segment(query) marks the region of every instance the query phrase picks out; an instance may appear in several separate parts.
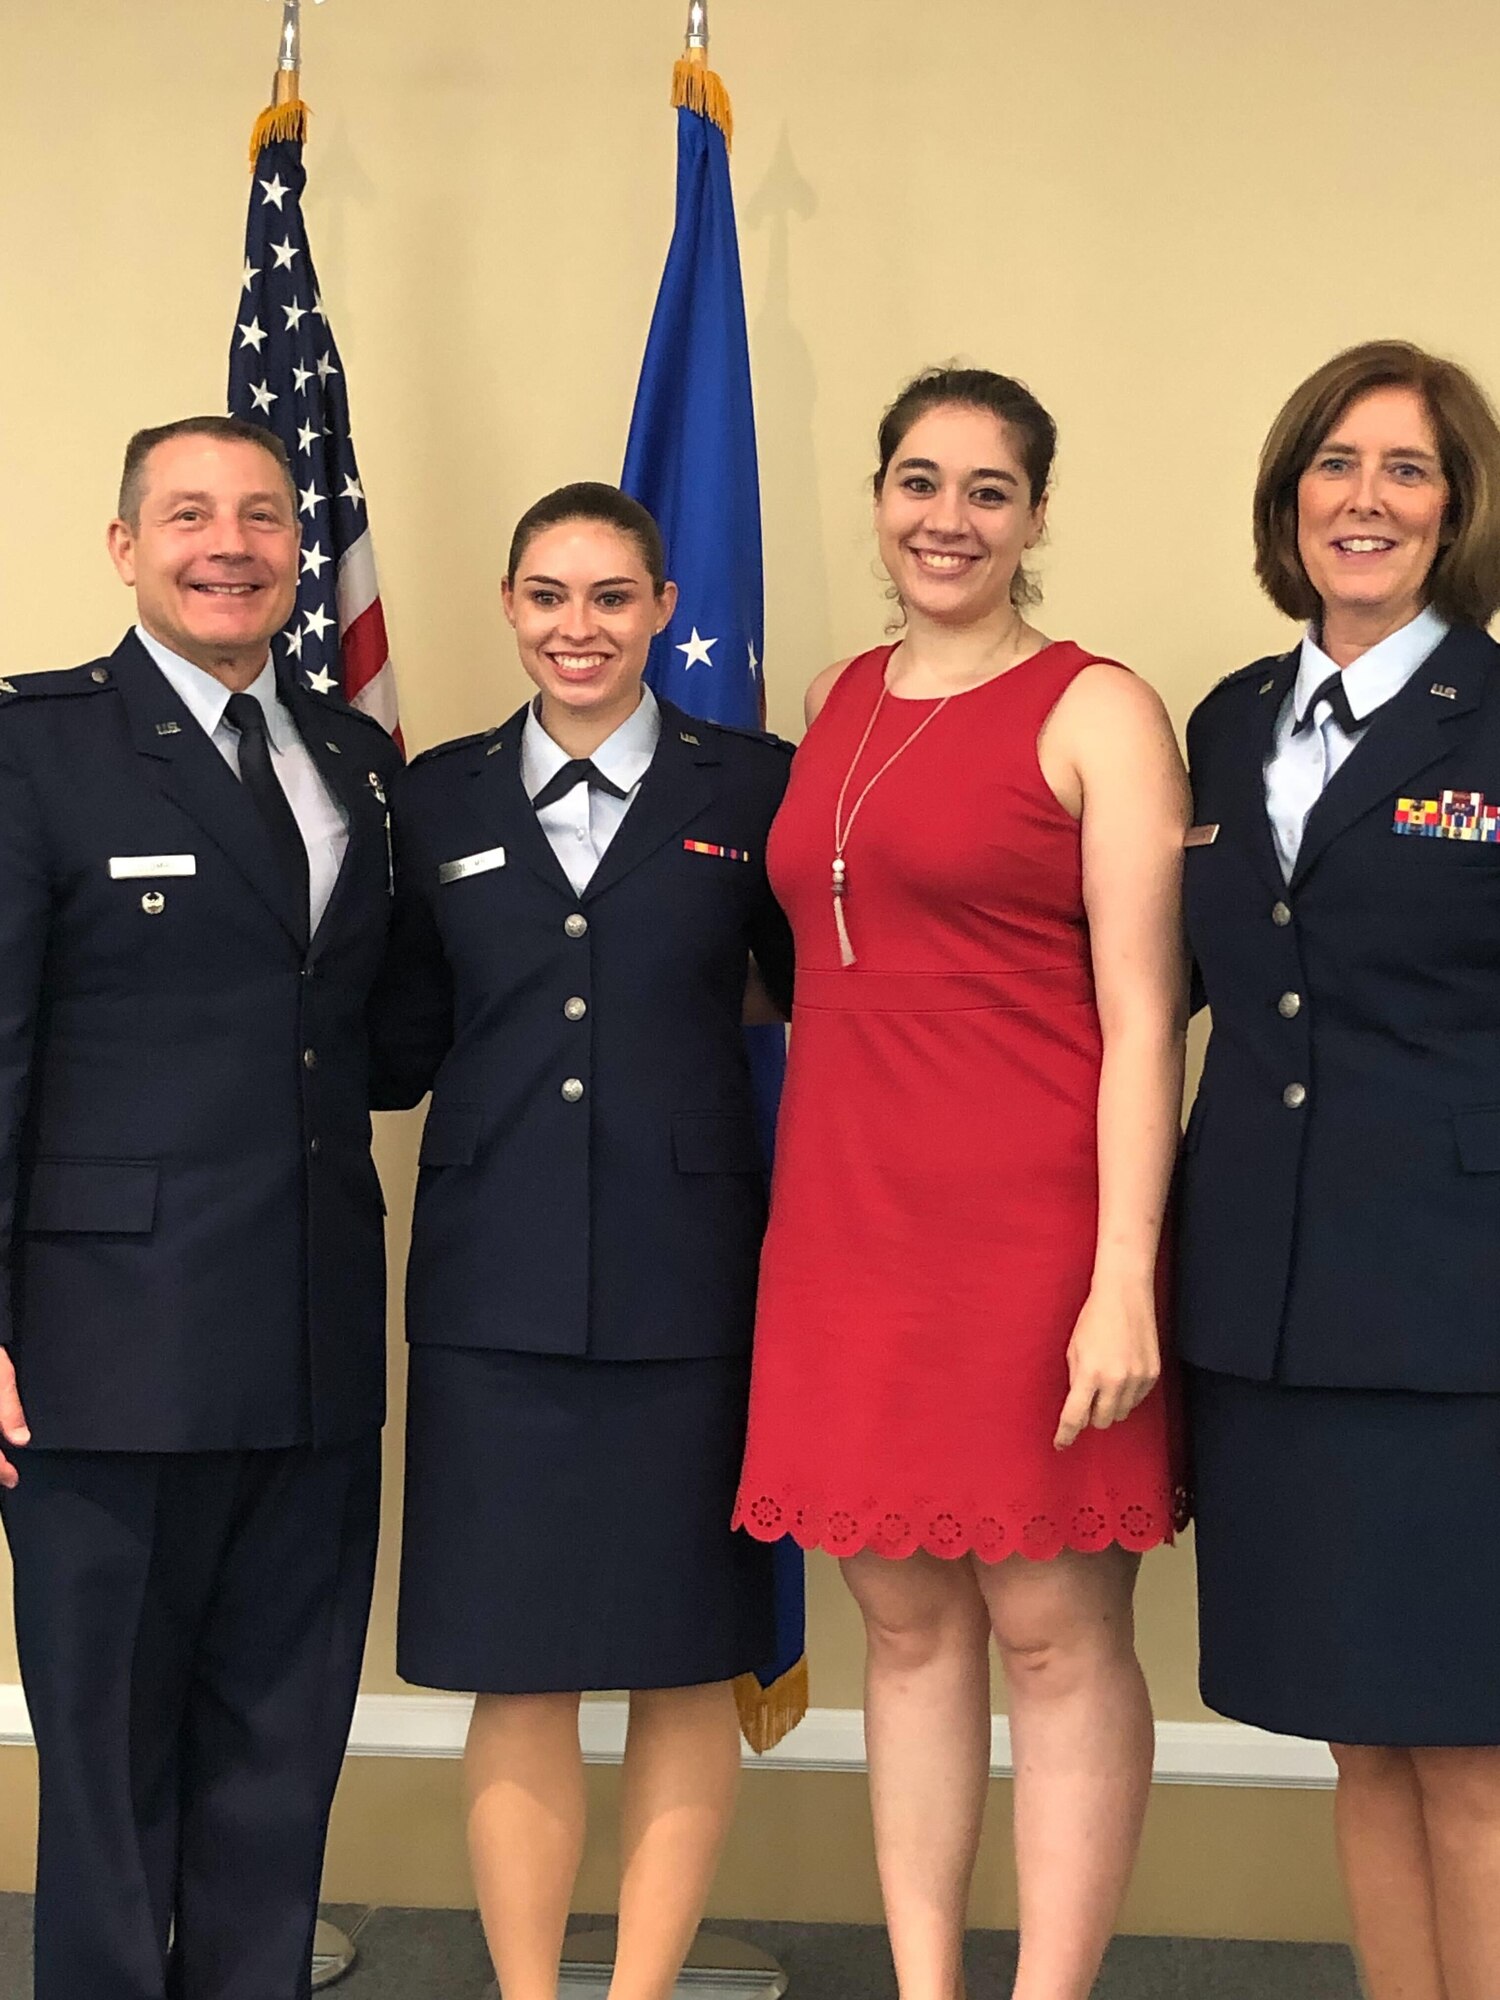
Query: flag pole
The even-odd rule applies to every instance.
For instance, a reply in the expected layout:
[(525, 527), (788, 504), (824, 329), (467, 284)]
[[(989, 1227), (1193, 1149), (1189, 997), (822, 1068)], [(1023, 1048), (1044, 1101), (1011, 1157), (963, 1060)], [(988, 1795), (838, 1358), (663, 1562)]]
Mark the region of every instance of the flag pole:
[(675, 107), (689, 109), (711, 120), (722, 131), (727, 148), (732, 144), (733, 118), (729, 95), (719, 76), (709, 67), (709, 38), (707, 0), (690, 0), (683, 56), (678, 59), (673, 72), (672, 102)]
[(309, 113), (300, 93), (301, 47), (301, 0), (283, 0), (283, 14), (271, 102), (257, 119), (250, 141), (250, 161), (252, 170), (262, 147), (277, 141), (303, 142), (306, 138)]

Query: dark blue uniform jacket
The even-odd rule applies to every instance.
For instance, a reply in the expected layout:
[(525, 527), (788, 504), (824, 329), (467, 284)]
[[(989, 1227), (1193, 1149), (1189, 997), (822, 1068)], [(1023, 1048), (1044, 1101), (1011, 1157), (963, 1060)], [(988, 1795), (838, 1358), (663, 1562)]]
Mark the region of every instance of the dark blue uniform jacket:
[[(333, 897), (310, 947), (302, 943), (254, 802), (132, 635), (111, 656), (67, 672), (20, 676), (0, 689), (0, 1338), (10, 1345), (37, 1447), (182, 1451), (347, 1441), (380, 1424), (384, 1389), (382, 1198), (369, 1151), (367, 999), (383, 951), (390, 910), (385, 790), (400, 759), (381, 727), (351, 709), (285, 682), (280, 690), (323, 777), (349, 818), (350, 843)], [(177, 872), (142, 874), (142, 860), (163, 856)]]
[(412, 1104), (429, 1088), (406, 1301), (411, 1341), (614, 1359), (703, 1357), (744, 1352), (750, 1340), (766, 1192), (740, 1014), (750, 952), (783, 1006), (791, 995), (791, 934), (766, 882), (766, 838), (790, 773), (790, 745), (691, 718), (663, 701), (661, 740), (636, 797), (581, 898), (561, 870), (520, 780), (521, 711), (495, 731), (417, 757), (394, 794), (398, 895), (391, 958), (375, 1018), (388, 1104)]
[(1500, 647), (1475, 628), (1455, 628), (1370, 726), (1310, 813), (1292, 881), (1283, 882), (1265, 809), (1263, 771), (1278, 712), (1296, 676), (1298, 653), (1263, 660), (1226, 679), (1198, 706), (1187, 731), (1196, 823), (1219, 826), (1213, 843), (1188, 847), (1185, 862), (1188, 935), (1213, 1022), (1206, 1067), (1187, 1131), (1180, 1193), (1179, 1347), (1191, 1363), (1247, 1378), (1307, 1385), (1500, 1392), (1500, 843), (1398, 833), (1397, 802), (1471, 791), (1500, 803)]

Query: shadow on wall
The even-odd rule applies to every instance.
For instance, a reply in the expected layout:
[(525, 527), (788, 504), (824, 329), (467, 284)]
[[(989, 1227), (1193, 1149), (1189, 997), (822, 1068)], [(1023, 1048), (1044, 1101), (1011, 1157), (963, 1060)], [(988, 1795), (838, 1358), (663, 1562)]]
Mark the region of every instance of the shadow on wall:
[(818, 382), (811, 349), (793, 319), (791, 307), (792, 226), (817, 214), (818, 194), (798, 169), (785, 122), (769, 169), (741, 212), (745, 231), (769, 231), (765, 290), (751, 333), (763, 504), (763, 540), (768, 603), (796, 603), (800, 611), (796, 633), (777, 632), (768, 638), (768, 686), (776, 687), (779, 706), (795, 696), (832, 657), (831, 620), (817, 457), (813, 441)]

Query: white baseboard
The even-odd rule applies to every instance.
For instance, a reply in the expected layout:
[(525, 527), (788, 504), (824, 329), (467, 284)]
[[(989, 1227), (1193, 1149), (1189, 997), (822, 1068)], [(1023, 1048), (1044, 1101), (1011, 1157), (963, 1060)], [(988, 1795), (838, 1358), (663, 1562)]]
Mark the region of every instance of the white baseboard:
[[(1293, 1789), (1326, 1789), (1334, 1783), (1334, 1764), (1323, 1743), (1270, 1734), (1234, 1722), (1158, 1722), (1154, 1776), (1157, 1783)], [(349, 1746), (350, 1756), (452, 1758), (461, 1753), (471, 1705), (468, 1696), (371, 1694), (358, 1699)], [(814, 1708), (777, 1749), (760, 1758), (746, 1750), (747, 1767), (820, 1771), (862, 1771), (865, 1767), (863, 1717), (857, 1709)], [(628, 1707), (623, 1699), (583, 1703), (580, 1727), (585, 1757), (592, 1763), (618, 1763), (623, 1753)], [(30, 1745), (32, 1738), (22, 1687), (0, 1683), (0, 1745)], [(997, 1715), (992, 1724), (991, 1767), (994, 1775), (1009, 1776), (1012, 1769), (1008, 1719)]]

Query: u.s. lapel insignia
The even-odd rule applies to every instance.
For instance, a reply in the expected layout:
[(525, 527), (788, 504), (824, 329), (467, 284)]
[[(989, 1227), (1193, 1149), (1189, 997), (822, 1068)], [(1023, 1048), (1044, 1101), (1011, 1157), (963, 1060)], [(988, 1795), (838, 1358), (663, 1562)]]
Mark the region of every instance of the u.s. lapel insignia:
[(1398, 798), (1393, 819), (1393, 831), (1400, 835), (1447, 839), (1500, 845), (1500, 804), (1487, 803), (1481, 791), (1444, 790), (1439, 799)]
[(1275, 684), (1274, 677), (1264, 680), (1257, 692), (1262, 696), (1271, 691)]
[(331, 753), (341, 755), (342, 753), (340, 746), (335, 742), (325, 739), (327, 748)]
[(1451, 685), (1436, 683), (1429, 688), (1430, 695), (1450, 700), (1457, 700), (1457, 688)]
[(492, 756), (500, 752), (504, 747), (504, 743), (503, 738), (498, 738), (486, 751), (486, 756)]
[(175, 721), (168, 720), (155, 723), (155, 733), (160, 737), (170, 737), (181, 733), (181, 725)]
[(683, 743), (691, 745), (695, 747), (701, 747), (700, 738), (696, 735), (682, 730), (680, 733), (680, 739)]

